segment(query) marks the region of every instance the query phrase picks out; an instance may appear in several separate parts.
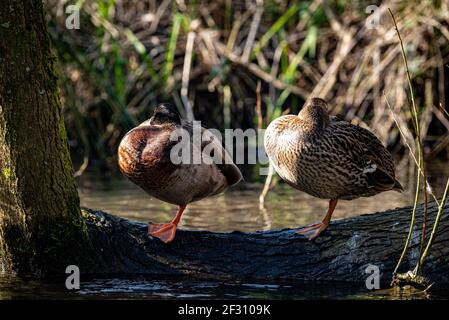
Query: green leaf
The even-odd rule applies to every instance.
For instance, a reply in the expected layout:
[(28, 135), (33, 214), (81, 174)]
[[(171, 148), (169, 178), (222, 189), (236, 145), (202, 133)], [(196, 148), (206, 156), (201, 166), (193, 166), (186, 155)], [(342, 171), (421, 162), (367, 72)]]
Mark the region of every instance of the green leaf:
[(174, 64), (174, 60), (177, 42), (179, 35), (181, 24), (184, 17), (181, 13), (177, 13), (174, 15), (172, 28), (170, 34), (166, 56), (163, 77), (165, 83), (171, 75)]
[(259, 54), (262, 49), (266, 46), (271, 38), (288, 22), (290, 18), (296, 14), (299, 8), (297, 4), (294, 4), (273, 24), (261, 38), (260, 40), (255, 46), (252, 53), (251, 58), (252, 59)]

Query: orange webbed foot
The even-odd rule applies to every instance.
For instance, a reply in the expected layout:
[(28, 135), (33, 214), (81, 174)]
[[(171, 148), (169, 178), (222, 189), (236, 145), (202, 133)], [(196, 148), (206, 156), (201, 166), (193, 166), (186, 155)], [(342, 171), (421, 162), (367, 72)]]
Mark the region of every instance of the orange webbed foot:
[(316, 223), (297, 231), (297, 233), (306, 236), (310, 240), (316, 239), (324, 230), (326, 230), (329, 225), (329, 224), (322, 222), (318, 223)]
[(166, 243), (172, 242), (174, 239), (176, 234), (177, 226), (186, 207), (184, 204), (183, 206), (179, 206), (178, 212), (176, 214), (175, 218), (169, 223), (161, 224), (153, 223), (149, 222), (148, 227), (148, 234), (153, 237), (159, 238), (162, 241)]
[(311, 240), (316, 239), (323, 231), (327, 229), (331, 220), (331, 217), (334, 210), (337, 204), (338, 200), (336, 199), (332, 199), (329, 201), (329, 205), (327, 213), (322, 222), (313, 224), (304, 228), (300, 229), (302, 230), (297, 231), (297, 233), (305, 236), (308, 236), (310, 241)]
[(149, 223), (148, 228), (148, 233), (150, 236), (158, 238), (165, 243), (169, 243), (173, 241), (175, 237), (176, 233), (177, 225), (171, 222), (169, 223), (163, 224), (159, 224)]

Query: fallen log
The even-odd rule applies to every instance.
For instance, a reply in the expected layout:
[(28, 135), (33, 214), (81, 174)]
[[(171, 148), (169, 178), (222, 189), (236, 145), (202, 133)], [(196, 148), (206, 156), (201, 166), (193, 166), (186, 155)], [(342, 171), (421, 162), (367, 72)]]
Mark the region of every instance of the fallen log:
[[(99, 263), (97, 267), (90, 267), (88, 273), (115, 274), (145, 274), (156, 278), (186, 275), (205, 279), (226, 280), (299, 281), (327, 281), (364, 282), (369, 275), (366, 270), (369, 265), (377, 266), (380, 271), (382, 284), (389, 282), (394, 268), (398, 260), (408, 232), (412, 209), (408, 207), (333, 221), (328, 230), (315, 240), (311, 241), (296, 233), (297, 229), (287, 229), (246, 233), (241, 232), (219, 233), (204, 231), (191, 231), (179, 230), (173, 243), (167, 244), (147, 235), (147, 224), (135, 222), (90, 209), (83, 209), (83, 215), (87, 222), (89, 234)], [(440, 284), (449, 284), (449, 221), (447, 217), (449, 206), (446, 204), (435, 241), (422, 270), (422, 274), (430, 281)], [(410, 249), (400, 271), (407, 271), (414, 267), (419, 256), (422, 218), (422, 206), (417, 210), (417, 221), (412, 236)], [(429, 203), (429, 226), (432, 223), (437, 211), (436, 203)]]

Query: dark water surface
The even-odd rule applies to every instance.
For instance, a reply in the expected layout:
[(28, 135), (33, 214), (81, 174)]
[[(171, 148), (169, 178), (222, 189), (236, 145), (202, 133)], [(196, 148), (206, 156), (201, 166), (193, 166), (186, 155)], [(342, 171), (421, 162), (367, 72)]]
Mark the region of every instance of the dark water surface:
[(269, 283), (198, 281), (186, 278), (166, 280), (162, 279), (154, 280), (142, 277), (128, 278), (105, 278), (81, 279), (80, 290), (70, 291), (65, 288), (65, 279), (53, 280), (20, 279), (15, 277), (0, 276), (0, 300), (19, 299), (163, 299), (293, 299), (301, 300), (308, 299), (391, 299), (399, 300), (408, 299), (447, 299), (447, 292), (442, 291), (438, 292), (424, 293), (415, 289), (391, 289), (369, 290), (362, 286), (346, 284), (294, 283), (281, 283), (275, 284)]
[[(81, 289), (73, 293), (64, 288), (65, 279), (46, 281), (2, 276), (0, 270), (0, 299), (168, 299), (172, 298), (191, 299), (224, 299), (228, 298), (251, 299), (439, 299), (449, 298), (449, 292), (433, 292), (425, 294), (412, 290), (396, 290), (387, 289), (370, 291), (363, 285), (304, 283), (237, 283), (206, 281), (195, 281), (191, 279), (161, 279), (155, 280), (142, 277), (132, 278), (81, 279)], [(322, 220), (327, 208), (327, 201), (311, 197), (284, 184), (278, 184), (270, 193), (263, 208), (260, 207), (258, 200), (262, 185), (257, 183), (243, 183), (223, 194), (191, 204), (185, 212), (180, 224), (181, 229), (221, 231), (251, 231), (295, 227)], [(86, 207), (104, 211), (131, 219), (142, 221), (167, 222), (173, 218), (176, 207), (153, 198), (119, 175), (107, 176), (95, 174), (85, 174), (78, 181), (81, 204)], [(332, 219), (337, 219), (404, 206), (412, 204), (412, 190), (402, 193), (386, 192), (374, 197), (357, 199), (352, 201), (340, 201)], [(429, 173), (429, 177), (437, 191), (441, 190), (445, 179), (449, 174), (449, 168), (445, 163)]]

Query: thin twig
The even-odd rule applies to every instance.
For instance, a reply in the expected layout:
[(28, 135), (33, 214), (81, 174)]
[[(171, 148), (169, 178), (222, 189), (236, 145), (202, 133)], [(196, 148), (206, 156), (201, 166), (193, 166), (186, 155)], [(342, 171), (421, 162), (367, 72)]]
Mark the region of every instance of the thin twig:
[[(423, 179), (426, 183), (426, 173), (423, 164), (423, 153), (418, 112), (415, 102), (413, 88), (403, 41), (394, 16), (390, 8), (387, 8), (394, 24), (395, 28), (400, 44), (402, 55), (407, 77), (408, 84), (410, 92), (410, 97), (412, 104), (412, 112), (415, 126), (418, 154), (418, 167), (422, 169)], [(417, 204), (419, 199), (419, 194), (421, 182), (420, 179), (421, 175), (418, 169), (414, 204), (411, 222), (408, 236), (403, 251), (396, 267), (393, 273), (393, 277), (395, 277), (400, 266), (404, 258), (410, 242), (411, 236), (413, 230), (416, 211)], [(425, 238), (427, 214), (427, 186), (425, 182), (423, 185), (424, 201), (424, 208), (422, 232), (422, 239)], [(413, 273), (416, 275), (420, 268), (421, 264), (421, 259), (419, 259), (416, 267)]]
[(261, 194), (259, 196), (259, 201), (260, 207), (263, 207), (265, 202), (266, 197), (268, 193), (271, 189), (272, 180), (274, 173), (274, 169), (270, 162), (268, 172)]
[(291, 85), (286, 83), (266, 72), (262, 70), (259, 66), (254, 63), (243, 63), (238, 56), (234, 54), (227, 49), (225, 45), (219, 42), (215, 42), (215, 48), (217, 49), (217, 53), (225, 57), (230, 61), (235, 64), (247, 69), (249, 71), (262, 80), (273, 85), (276, 88), (280, 90), (289, 89), (293, 93), (305, 99), (309, 96), (309, 92), (303, 89), (298, 86)]
[[(403, 130), (397, 119), (386, 95), (385, 92), (383, 94), (387, 105), (392, 115), (394, 121), (399, 131), (401, 136), (413, 159), (413, 160), (422, 176), (423, 176), (423, 173), (421, 169), (418, 165), (418, 161), (415, 156), (412, 148), (407, 140), (407, 139)], [(430, 184), (426, 179), (426, 184), (435, 202), (439, 205), (439, 202), (436, 196), (433, 192), (433, 188), (431, 188)]]
[(251, 25), (250, 30), (248, 34), (243, 53), (241, 59), (244, 63), (248, 62), (252, 51), (257, 32), (263, 12), (264, 12), (263, 0), (258, 0), (256, 6), (256, 8)]
[(188, 98), (188, 87), (191, 67), (192, 55), (194, 42), (196, 34), (194, 31), (190, 31), (187, 36), (186, 51), (184, 59), (184, 63), (182, 75), (181, 100), (182, 99), (186, 112), (187, 119), (190, 120), (194, 119), (193, 109), (190, 102)]
[(257, 121), (258, 129), (262, 129), (263, 127), (263, 118), (261, 104), (262, 104), (261, 93), (261, 82), (262, 81), (258, 80), (256, 90), (256, 111), (258, 122)]
[[(265, 199), (270, 189), (271, 184), (274, 172), (274, 169), (270, 162), (267, 176), (265, 180), (264, 186), (260, 195), (259, 196), (259, 201), (261, 210), (264, 206)], [(261, 95), (261, 84), (260, 79), (257, 83), (256, 92), (256, 111), (258, 118), (258, 129), (262, 129), (264, 126), (263, 121), (263, 117), (261, 107), (262, 102)]]
[[(422, 173), (425, 181), (425, 172), (422, 167), (422, 148), (420, 140), (419, 119), (418, 121), (417, 111), (414, 99), (414, 94), (409, 71), (408, 64), (402, 40), (402, 38), (398, 29), (397, 24), (392, 12), (389, 7), (388, 9), (394, 24), (397, 35), (399, 39), (400, 44), (404, 63), (408, 80), (412, 104), (412, 113), (414, 117), (414, 121), (415, 127), (417, 144), (418, 148), (418, 167), (422, 169)], [(419, 199), (421, 183), (421, 174), (418, 169), (414, 202), (411, 221), (409, 230), (405, 244), (399, 260), (393, 272), (393, 278), (395, 278), (399, 268), (404, 258), (409, 246), (412, 234), (415, 221), (416, 211)]]
[(434, 222), (432, 231), (428, 242), (419, 260), (420, 260), (416, 267), (415, 274), (419, 271), (419, 266), (422, 266), (423, 263), (428, 253), (428, 252), (432, 245), (436, 235), (436, 232), (441, 215), (445, 206), (446, 201), (449, 188), (449, 177), (448, 179), (445, 188), (443, 196), (438, 207), (438, 211)]

